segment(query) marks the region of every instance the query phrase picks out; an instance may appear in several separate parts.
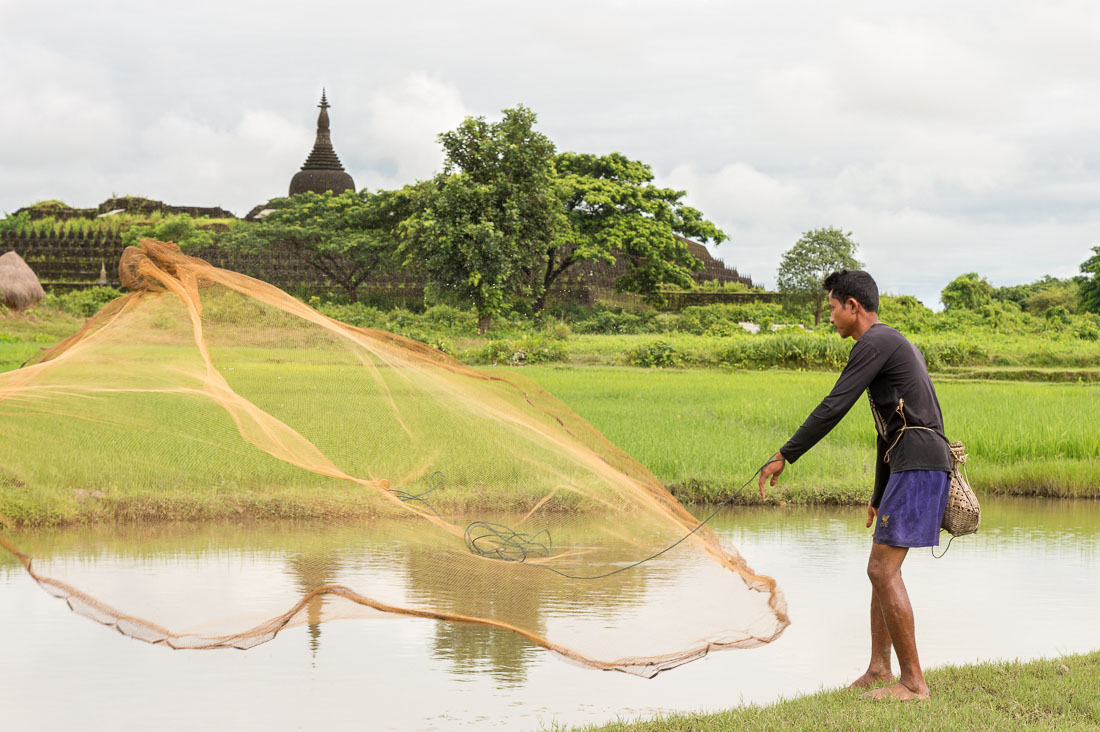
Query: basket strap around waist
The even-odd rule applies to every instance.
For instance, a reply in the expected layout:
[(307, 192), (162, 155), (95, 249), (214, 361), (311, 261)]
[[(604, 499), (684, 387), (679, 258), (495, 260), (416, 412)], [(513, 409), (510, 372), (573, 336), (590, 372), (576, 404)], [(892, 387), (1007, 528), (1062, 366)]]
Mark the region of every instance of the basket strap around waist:
[(908, 425), (904, 412), (904, 398), (900, 398), (898, 405), (895, 411), (900, 415), (903, 421), (903, 426), (899, 429), (893, 442), (886, 451), (883, 460), (887, 463), (889, 462), (890, 454), (899, 441), (904, 432), (911, 429), (928, 431), (940, 437), (951, 451), (951, 442), (944, 434), (932, 428), (914, 425)]

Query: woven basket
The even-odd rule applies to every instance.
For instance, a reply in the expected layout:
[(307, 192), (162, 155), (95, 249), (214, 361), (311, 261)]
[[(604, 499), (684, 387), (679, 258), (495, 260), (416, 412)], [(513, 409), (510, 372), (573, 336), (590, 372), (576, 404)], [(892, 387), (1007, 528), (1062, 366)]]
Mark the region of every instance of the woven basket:
[(954, 536), (966, 535), (977, 532), (980, 522), (980, 508), (978, 500), (969, 485), (964, 466), (968, 457), (962, 442), (952, 442), (949, 446), (952, 457), (952, 468), (949, 492), (942, 524), (942, 528)]

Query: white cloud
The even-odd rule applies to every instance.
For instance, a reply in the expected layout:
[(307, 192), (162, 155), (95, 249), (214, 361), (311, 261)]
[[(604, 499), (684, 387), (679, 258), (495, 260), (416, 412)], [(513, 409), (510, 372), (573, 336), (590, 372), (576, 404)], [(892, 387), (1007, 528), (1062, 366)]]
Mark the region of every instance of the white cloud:
[(139, 134), (137, 144), (140, 156), (140, 167), (136, 170), (121, 170), (116, 188), (183, 205), (220, 205), (242, 215), (255, 205), (275, 196), (285, 195), (291, 177), (304, 161), (312, 143), (312, 133), (268, 110), (249, 110), (244, 112), (233, 126), (222, 129), (176, 112), (166, 113)]
[(953, 38), (953, 33), (972, 39), (964, 30), (908, 20), (882, 24), (853, 21), (844, 24), (837, 42), (836, 80), (839, 92), (837, 102), (852, 115), (898, 118), (908, 123), (930, 120), (946, 120), (952, 123), (988, 120), (999, 111), (998, 102), (1004, 99), (993, 90), (999, 89), (997, 70), (979, 47)]
[(867, 203), (873, 202), (891, 208), (918, 205), (934, 205), (938, 197), (960, 191), (979, 194), (1008, 190), (1021, 180), (1025, 170), (1025, 154), (1018, 146), (980, 133), (954, 130), (938, 134), (923, 129), (900, 135), (896, 147), (882, 151), (874, 163), (859, 163), (847, 166), (837, 174), (830, 196), (834, 200), (852, 200)]
[(356, 178), (357, 186), (374, 189), (396, 187), (429, 177), (439, 170), (443, 159), (441, 148), (436, 139), (440, 133), (456, 127), (464, 118), (472, 113), (463, 102), (460, 92), (455, 86), (418, 71), (408, 75), (397, 84), (376, 91), (369, 95), (367, 102), (358, 112), (366, 123), (346, 136), (350, 148), (360, 149), (359, 157), (365, 160), (367, 170)]
[(125, 120), (123, 102), (113, 93), (104, 68), (94, 63), (86, 63), (38, 45), (16, 42), (0, 44), (0, 114), (0, 164), (7, 168), (25, 168), (34, 166), (42, 161), (74, 156), (102, 160), (118, 152)]
[[(717, 253), (757, 279), (772, 283), (779, 256), (807, 229), (835, 225), (852, 231), (891, 289), (934, 295), (956, 274), (975, 268), (1000, 282), (1033, 280), (1045, 273), (1070, 274), (1100, 238), (1100, 151), (1093, 142), (1100, 123), (1100, 6), (1085, 0), (902, 4), (787, 0), (774, 4), (685, 0), (672, 12), (666, 4), (617, 0), (564, 0), (553, 7), (491, 0), (446, 4), (414, 1), (382, 6), (335, 0), (321, 12), (299, 4), (191, 2), (80, 4), (0, 1), (0, 212), (46, 197), (91, 206), (114, 192), (144, 194), (178, 203), (225, 206), (239, 212), (282, 193), (311, 148), (320, 86), (330, 91), (334, 146), (359, 187), (393, 187), (432, 175), (442, 162), (436, 136), (470, 114), (494, 115), (518, 102), (529, 104), (560, 150), (619, 151), (655, 166), (662, 184), (688, 190), (688, 200), (732, 236)], [(171, 28), (170, 36), (147, 33), (149, 27)]]
[(779, 180), (763, 173), (744, 163), (732, 163), (711, 174), (701, 173), (692, 165), (678, 166), (662, 179), (661, 184), (688, 192), (687, 202), (703, 211), (706, 216), (745, 222), (759, 219), (785, 216), (804, 204), (800, 190), (795, 184)]

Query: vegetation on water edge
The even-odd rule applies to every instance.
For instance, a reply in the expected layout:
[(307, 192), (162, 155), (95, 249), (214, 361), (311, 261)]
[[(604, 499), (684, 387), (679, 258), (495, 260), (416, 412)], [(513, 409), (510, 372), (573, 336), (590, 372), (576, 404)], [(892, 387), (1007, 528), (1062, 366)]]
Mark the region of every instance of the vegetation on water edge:
[(355, 485), (329, 485), (323, 490), (300, 486), (269, 487), (262, 490), (237, 487), (215, 487), (211, 490), (183, 489), (144, 490), (129, 494), (86, 489), (25, 492), (19, 486), (0, 476), (0, 527), (27, 527), (38, 528), (73, 525), (183, 522), (194, 523), (261, 520), (316, 520), (328, 522), (370, 518), (381, 515), (380, 504), (372, 495)]
[(874, 732), (886, 730), (935, 730), (945, 732), (1040, 730), (1094, 730), (1100, 727), (1100, 652), (1026, 662), (993, 662), (960, 666), (948, 666), (926, 672), (932, 698), (919, 702), (873, 701), (862, 699), (858, 690), (845, 689), (825, 691), (765, 706), (756, 705), (710, 714), (667, 715), (651, 720), (626, 721), (582, 728), (587, 732), (712, 732), (767, 730)]

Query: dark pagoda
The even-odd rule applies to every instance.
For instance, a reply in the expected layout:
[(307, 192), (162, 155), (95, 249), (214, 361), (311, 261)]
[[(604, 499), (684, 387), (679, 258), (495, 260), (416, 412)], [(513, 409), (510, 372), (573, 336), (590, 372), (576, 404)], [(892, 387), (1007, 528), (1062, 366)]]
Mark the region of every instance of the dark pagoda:
[(354, 190), (354, 180), (344, 169), (332, 146), (329, 127), (328, 104), (323, 90), (320, 106), (321, 111), (318, 118), (316, 140), (313, 148), (301, 169), (290, 181), (289, 195), (307, 192), (323, 193), (329, 191), (338, 194), (346, 190)]

